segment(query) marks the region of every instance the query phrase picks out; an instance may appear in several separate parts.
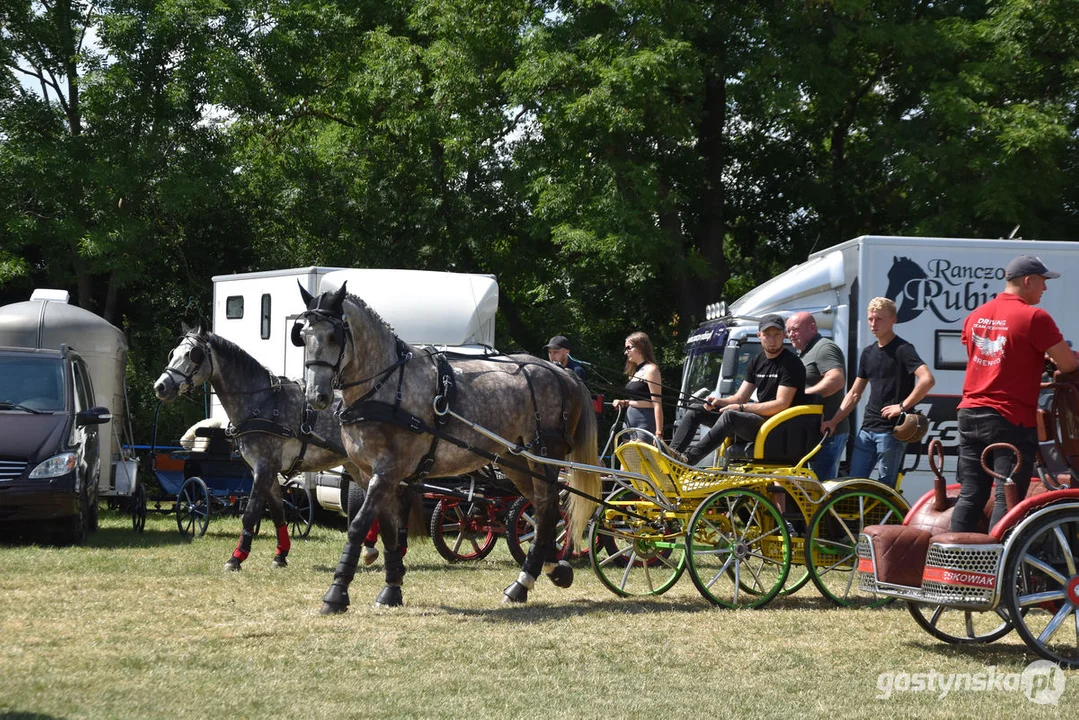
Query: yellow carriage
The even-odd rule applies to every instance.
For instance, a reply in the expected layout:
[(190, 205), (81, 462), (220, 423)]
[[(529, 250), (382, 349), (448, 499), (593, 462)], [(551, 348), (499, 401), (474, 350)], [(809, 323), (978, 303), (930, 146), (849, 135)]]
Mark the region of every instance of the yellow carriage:
[(600, 581), (619, 596), (658, 595), (670, 589), (687, 569), (698, 590), (713, 604), (728, 607), (762, 607), (779, 594), (795, 592), (811, 580), (825, 597), (840, 606), (878, 604), (885, 600), (860, 590), (857, 580), (857, 540), (864, 526), (900, 523), (909, 507), (899, 492), (871, 480), (855, 479), (820, 482), (807, 464), (819, 449), (821, 405), (807, 405), (789, 408), (764, 422), (752, 444), (743, 448), (725, 446), (721, 466), (707, 469), (688, 466), (670, 457), (661, 441), (629, 440), (614, 450), (622, 468), (611, 475), (614, 487), (594, 517), (589, 536), (591, 563)]

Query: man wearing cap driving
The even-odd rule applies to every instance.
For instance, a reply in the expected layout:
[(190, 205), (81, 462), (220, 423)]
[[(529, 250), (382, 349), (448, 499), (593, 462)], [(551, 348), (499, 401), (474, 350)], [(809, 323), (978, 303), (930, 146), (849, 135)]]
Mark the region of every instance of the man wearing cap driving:
[[(794, 405), (805, 404), (806, 367), (790, 350), (784, 347), (785, 325), (783, 318), (777, 314), (767, 314), (759, 322), (758, 336), (762, 344), (762, 351), (749, 361), (743, 383), (735, 394), (725, 398), (706, 397), (703, 410), (720, 413), (713, 426), (700, 441), (686, 448), (704, 419), (704, 412), (690, 412), (684, 416), (672, 439), (671, 446), (687, 464), (694, 465), (722, 444), (727, 437), (736, 436), (746, 441), (754, 440), (759, 429), (766, 419)], [(750, 400), (756, 390), (756, 401)]]
[[(993, 480), (981, 467), (980, 458), (985, 447), (996, 442), (1012, 443), (1023, 456), (1020, 466), (1013, 472), (1014, 455), (1009, 451), (995, 451), (991, 461), (994, 471), (1016, 482), (1020, 498), (1025, 497), (1031, 479), (1033, 459), (1037, 444), (1036, 410), (1045, 354), (1064, 372), (1075, 371), (1078, 363), (1054, 321), (1046, 311), (1036, 307), (1046, 290), (1046, 280), (1060, 277), (1059, 273), (1051, 272), (1038, 257), (1024, 255), (1015, 258), (1005, 268), (1005, 288), (1000, 294), (974, 310), (965, 320), (962, 338), (969, 354), (962, 398), (958, 406), (959, 454), (957, 470), (962, 489), (953, 511), (951, 529), (956, 532), (977, 532), (982, 511), (989, 497)], [(1006, 513), (1004, 483), (996, 485), (995, 502), (990, 527)]]
[(543, 347), (548, 351), (548, 359), (554, 363), (575, 373), (582, 381), (586, 381), (587, 370), (579, 363), (570, 356), (570, 344), (567, 338), (561, 335), (556, 335), (550, 339), (549, 343)]

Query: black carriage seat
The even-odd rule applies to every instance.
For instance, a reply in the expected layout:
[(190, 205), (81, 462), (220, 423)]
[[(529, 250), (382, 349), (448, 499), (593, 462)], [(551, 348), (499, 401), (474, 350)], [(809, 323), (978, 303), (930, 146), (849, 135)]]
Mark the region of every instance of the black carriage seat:
[[(822, 420), (823, 406), (819, 404), (805, 404), (791, 407), (767, 419), (758, 431), (756, 438), (752, 443), (731, 443), (726, 452), (727, 461), (748, 461), (763, 464), (790, 466), (797, 465), (821, 440), (820, 424)], [(816, 399), (817, 395), (809, 398)]]
[(220, 427), (201, 427), (195, 430), (196, 437), (200, 437), (207, 438), (207, 444), (204, 453), (207, 459), (213, 459), (230, 460), (232, 453), (232, 442), (227, 434), (225, 429)]

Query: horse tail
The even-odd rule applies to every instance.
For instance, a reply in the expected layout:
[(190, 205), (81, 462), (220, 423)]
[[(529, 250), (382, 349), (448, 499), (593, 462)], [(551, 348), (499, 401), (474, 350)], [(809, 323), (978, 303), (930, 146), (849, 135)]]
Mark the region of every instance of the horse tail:
[(424, 511), (423, 500), (423, 493), (413, 489), (403, 490), (409, 495), (408, 530), (408, 537), (410, 540), (417, 539), (426, 539), (430, 537)]
[[(578, 380), (576, 383), (581, 397), (581, 412), (573, 435), (573, 449), (569, 458), (571, 462), (595, 467), (599, 466), (597, 438), (597, 421), (590, 394), (584, 383)], [(597, 506), (597, 502), (576, 494), (571, 494), (568, 503), (569, 536), (575, 545), (579, 543)], [(579, 469), (572, 469), (569, 473), (569, 486), (593, 498), (599, 498), (601, 491), (601, 475), (597, 472), (591, 472)]]

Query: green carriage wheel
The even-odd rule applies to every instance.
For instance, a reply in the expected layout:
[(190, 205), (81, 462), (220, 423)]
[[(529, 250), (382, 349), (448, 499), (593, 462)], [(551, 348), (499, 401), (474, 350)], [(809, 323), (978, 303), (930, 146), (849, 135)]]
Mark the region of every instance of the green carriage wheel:
[(836, 605), (844, 607), (878, 607), (892, 602), (894, 598), (881, 596), (861, 590), (859, 586), (857, 546), (859, 536), (865, 527), (872, 525), (901, 524), (906, 510), (898, 501), (881, 492), (866, 488), (855, 488), (840, 491), (825, 500), (814, 515), (807, 529), (805, 544), (805, 563), (813, 582), (824, 597)]
[(701, 594), (712, 603), (724, 607), (762, 607), (772, 600), (783, 588), (791, 567), (791, 545), (788, 531), (779, 510), (773, 502), (758, 492), (744, 488), (730, 488), (715, 493), (702, 502), (691, 519), (686, 536), (686, 545), (690, 575)]
[[(675, 520), (664, 521), (657, 516), (654, 522), (648, 523), (616, 508), (600, 507), (594, 516), (589, 531), (589, 552), (592, 568), (601, 583), (613, 592), (623, 597), (659, 595), (673, 587), (685, 570), (686, 554), (680, 524)], [(625, 506), (629, 512), (645, 515), (658, 515), (658, 508), (644, 499)], [(639, 497), (627, 489), (612, 494), (608, 501), (629, 503)]]
[(781, 596), (787, 596), (795, 594), (808, 584), (811, 579), (809, 569), (803, 565), (793, 565), (788, 575), (787, 581), (779, 594)]

